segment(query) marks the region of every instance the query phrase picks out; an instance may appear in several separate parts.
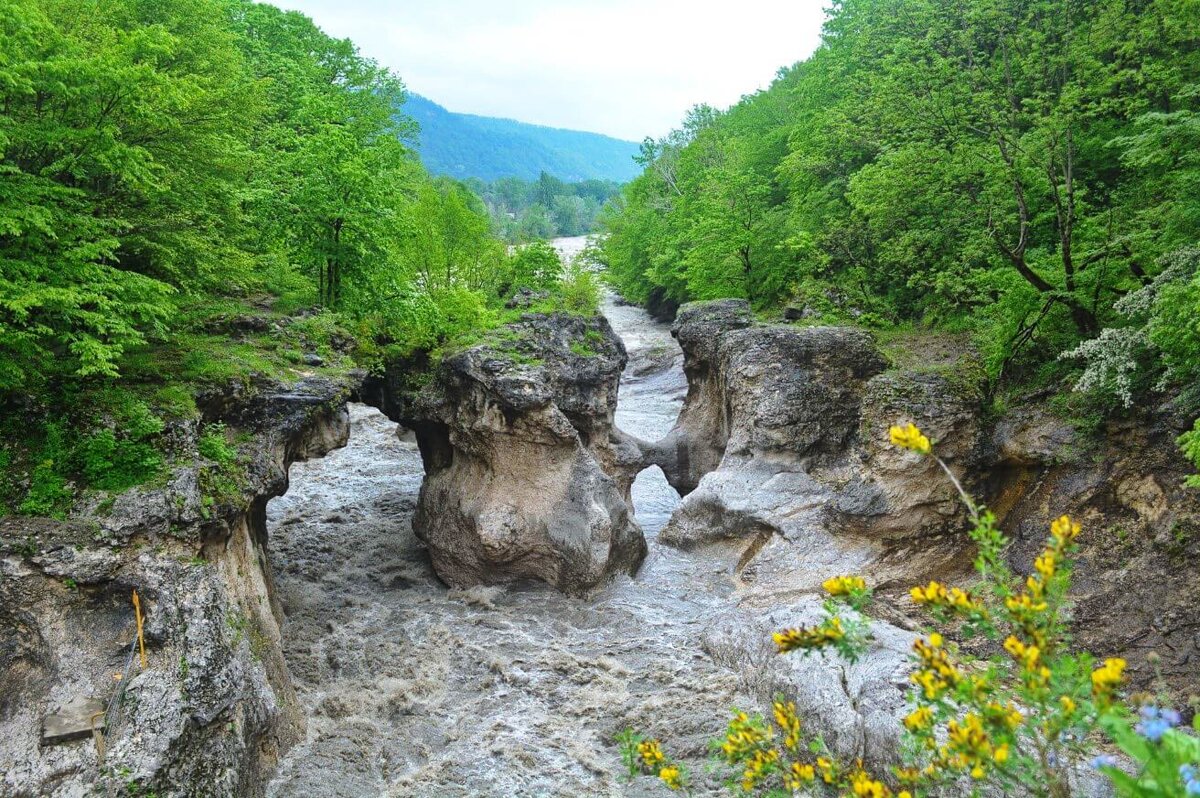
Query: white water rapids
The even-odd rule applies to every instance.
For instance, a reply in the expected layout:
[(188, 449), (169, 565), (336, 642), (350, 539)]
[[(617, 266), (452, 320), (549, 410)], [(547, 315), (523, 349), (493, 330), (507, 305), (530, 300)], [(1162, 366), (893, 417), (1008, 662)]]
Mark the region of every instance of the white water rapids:
[[(635, 578), (621, 577), (589, 599), (573, 599), (540, 585), (450, 591), (435, 577), (409, 523), (423, 474), (416, 445), (375, 409), (354, 405), (350, 445), (319, 460), (292, 466), (290, 491), (269, 504), (270, 545), (277, 589), (286, 618), (283, 631), (285, 654), (307, 722), (307, 737), (287, 754), (268, 794), (277, 798), (400, 796), (439, 798), (542, 796), (644, 796), (669, 794), (652, 779), (625, 779), (613, 736), (628, 726), (668, 738), (674, 753), (690, 758), (705, 795), (719, 783), (702, 772), (706, 741), (722, 731), (731, 705), (750, 702), (738, 693), (738, 679), (699, 650), (698, 638), (707, 621), (730, 603), (733, 583), (725, 569), (699, 555), (657, 545), (656, 537), (679, 500), (656, 467), (641, 474), (632, 489), (636, 514), (649, 542), (649, 556)], [(602, 309), (630, 352), (617, 410), (617, 426), (643, 439), (656, 440), (671, 428), (686, 391), (679, 350), (665, 326), (609, 295)], [(563, 249), (577, 248), (579, 239), (556, 242)]]

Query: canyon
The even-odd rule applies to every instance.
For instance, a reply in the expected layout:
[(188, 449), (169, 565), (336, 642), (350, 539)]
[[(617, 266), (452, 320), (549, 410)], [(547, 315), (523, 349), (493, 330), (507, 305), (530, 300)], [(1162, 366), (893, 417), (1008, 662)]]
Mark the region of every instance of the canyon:
[[(795, 701), (807, 726), (841, 756), (885, 765), (896, 755), (913, 639), (920, 627), (906, 588), (929, 579), (969, 582), (972, 554), (958, 497), (932, 463), (887, 445), (887, 425), (914, 421), (928, 433), (953, 472), (996, 510), (1013, 539), (1012, 564), (1027, 563), (1052, 517), (1070, 511), (1087, 525), (1074, 623), (1088, 649), (1128, 657), (1135, 684), (1149, 683), (1151, 650), (1170, 685), (1185, 691), (1197, 663), (1196, 499), (1180, 487), (1187, 466), (1167, 444), (1185, 420), (1160, 406), (1088, 448), (1075, 430), (1032, 402), (996, 420), (986, 417), (970, 349), (939, 337), (889, 352), (859, 329), (761, 322), (741, 299), (684, 305), (670, 328), (609, 293), (598, 318), (529, 314), (487, 341), (446, 357), (425, 386), (406, 390), (402, 371), (239, 388), (202, 398), (203, 418), (244, 432), (244, 482), (226, 504), (205, 504), (200, 486), (216, 472), (202, 459), (176, 467), (170, 483), (124, 493), (108, 510), (68, 521), (0, 519), (0, 650), (6, 666), (0, 679), (0, 796), (74, 795), (152, 789), (159, 795), (488, 796), (651, 795), (660, 787), (626, 781), (613, 738), (629, 727), (667, 740), (696, 775), (695, 795), (716, 795), (722, 780), (703, 769), (708, 740), (722, 732), (731, 706), (757, 711), (780, 693)], [(865, 575), (881, 599), (868, 651), (859, 661), (775, 655), (770, 632), (820, 618), (822, 580), (845, 572)], [(41, 740), (44, 718), (82, 701), (104, 705), (103, 733), (56, 745)], [(146, 608), (147, 670), (134, 664), (133, 588)]]

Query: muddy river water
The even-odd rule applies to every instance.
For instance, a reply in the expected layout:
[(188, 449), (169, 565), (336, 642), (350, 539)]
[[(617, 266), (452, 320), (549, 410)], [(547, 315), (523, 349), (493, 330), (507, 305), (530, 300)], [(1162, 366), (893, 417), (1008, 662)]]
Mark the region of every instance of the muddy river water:
[[(535, 796), (641, 796), (668, 794), (652, 780), (626, 780), (613, 736), (628, 726), (669, 737), (676, 752), (701, 759), (707, 740), (723, 728), (728, 707), (740, 700), (737, 677), (711, 660), (697, 645), (701, 630), (730, 602), (733, 586), (725, 570), (700, 556), (658, 545), (656, 538), (679, 500), (657, 467), (641, 473), (633, 487), (633, 506), (649, 542), (649, 555), (636, 577), (621, 577), (588, 599), (569, 598), (540, 585), (449, 591), (436, 577), (409, 524), (423, 475), (416, 444), (373, 408), (353, 404), (350, 445), (316, 461), (293, 466), (290, 491), (269, 504), (270, 543), (277, 590), (285, 616), (284, 650), (307, 722), (306, 738), (288, 753), (268, 793), (272, 796), (416, 796), (432, 798)], [(657, 439), (671, 428), (686, 390), (679, 351), (666, 326), (608, 296), (602, 309), (630, 352), (617, 411), (617, 426), (643, 439)], [(577, 239), (557, 243), (568, 252), (580, 245)]]

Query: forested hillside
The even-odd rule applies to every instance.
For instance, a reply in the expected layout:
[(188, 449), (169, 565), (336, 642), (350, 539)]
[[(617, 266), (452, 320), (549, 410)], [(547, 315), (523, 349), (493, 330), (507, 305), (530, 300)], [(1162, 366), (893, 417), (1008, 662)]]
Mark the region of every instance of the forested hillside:
[(806, 319), (855, 322), (882, 328), (915, 325), (972, 332), (992, 377), (1015, 376), (1084, 387), (1106, 407), (1131, 404), (1141, 390), (1195, 384), (1200, 374), (1200, 255), (1200, 7), (1194, 0), (948, 3), (931, 0), (846, 0), (834, 4), (819, 48), (810, 59), (781, 70), (774, 84), (724, 112), (698, 106), (672, 136), (642, 146), (643, 171), (607, 213), (604, 250), (611, 277), (627, 296), (653, 305), (719, 297), (747, 297), (761, 310), (791, 304)]
[(593, 232), (606, 202), (620, 193), (621, 185), (613, 181), (591, 180), (569, 183), (544, 172), (534, 182), (512, 177), (501, 178), (489, 183), (474, 178), (463, 181), (484, 203), (493, 221), (493, 227), (506, 241), (517, 243), (562, 236), (576, 236)]
[[(510, 254), (493, 233), (482, 201), (459, 183), (427, 175), (411, 149), (417, 126), (394, 111), (406, 98), (402, 81), (299, 14), (244, 0), (17, 0), (0, 5), (0, 430), (0, 505), (36, 514), (61, 513), (86, 486), (117, 490), (162, 473), (166, 420), (195, 413), (194, 395), (205, 387), (265, 376), (291, 377), (315, 366), (372, 365), (384, 347), (422, 351), (495, 324), (516, 284), (559, 288), (553, 254), (537, 249)], [(574, 302), (595, 301), (582, 274)]]
[(623, 182), (636, 176), (638, 169), (634, 159), (638, 151), (637, 144), (594, 133), (553, 128), (503, 119), (451, 112), (420, 95), (411, 95), (402, 110), (420, 125), (417, 147), (424, 164), (431, 172), (459, 179), (476, 178), (489, 182), (510, 176), (533, 182), (543, 171), (566, 182), (601, 180)]

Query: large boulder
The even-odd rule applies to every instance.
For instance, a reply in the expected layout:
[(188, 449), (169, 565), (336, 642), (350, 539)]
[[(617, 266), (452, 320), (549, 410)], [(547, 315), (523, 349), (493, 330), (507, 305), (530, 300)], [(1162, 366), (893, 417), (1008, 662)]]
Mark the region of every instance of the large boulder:
[(689, 392), (675, 429), (649, 452), (685, 497), (658, 540), (714, 560), (732, 574), (737, 604), (707, 627), (700, 644), (716, 659), (748, 677), (763, 702), (781, 693), (794, 700), (809, 724), (839, 756), (881, 769), (896, 761), (910, 665), (913, 623), (881, 593), (880, 620), (872, 622), (870, 646), (854, 665), (831, 655), (775, 657), (769, 633), (784, 627), (820, 621), (823, 581), (838, 574), (863, 574), (873, 586), (910, 585), (933, 576), (954, 578), (969, 560), (970, 542), (960, 532), (962, 513), (954, 488), (931, 459), (923, 461), (888, 444), (888, 425), (913, 421), (947, 444), (945, 451), (958, 474), (970, 465), (980, 446), (978, 390), (934, 373), (893, 369), (869, 333), (858, 328), (756, 324), (745, 301), (686, 304), (679, 312), (673, 331), (684, 352)]
[(894, 542), (931, 539), (963, 529), (967, 510), (957, 490), (936, 461), (891, 445), (888, 430), (892, 424), (915, 423), (934, 443), (937, 454), (960, 483), (972, 487), (979, 486), (981, 456), (986, 443), (982, 425), (982, 394), (978, 383), (967, 379), (955, 379), (940, 373), (896, 370), (874, 376), (864, 387), (861, 403), (861, 416), (854, 455), (859, 467), (837, 493), (837, 520), (845, 529), (879, 540)]
[(684, 369), (688, 384), (688, 393), (674, 429), (667, 437), (656, 444), (652, 457), (659, 463), (672, 486), (683, 496), (694, 490), (700, 479), (719, 465), (728, 439), (728, 432), (721, 374), (717, 367), (716, 344), (722, 333), (751, 326), (753, 319), (748, 302), (733, 299), (688, 304), (679, 309), (671, 331), (684, 353)]
[[(1133, 684), (1146, 688), (1159, 672), (1178, 697), (1192, 691), (1200, 637), (1195, 635), (1200, 534), (1200, 493), (1183, 486), (1191, 467), (1174, 442), (1193, 423), (1195, 411), (1180, 401), (1144, 409), (1088, 437), (1048, 409), (1044, 395), (1028, 397), (990, 424), (984, 412), (983, 370), (968, 341), (921, 332), (889, 344), (895, 363), (888, 363), (865, 332), (846, 329), (755, 324), (745, 302), (729, 300), (686, 305), (679, 313), (674, 332), (685, 354), (690, 393), (677, 425), (650, 453), (685, 497), (659, 540), (713, 557), (734, 575), (742, 606), (795, 614), (832, 574), (860, 573), (878, 588), (888, 619), (902, 627), (911, 624), (907, 587), (931, 579), (969, 585), (974, 547), (965, 533), (967, 517), (958, 489), (936, 461), (890, 445), (888, 426), (913, 422), (934, 441), (937, 454), (964, 488), (993, 511), (1012, 541), (1007, 554), (1015, 573), (1026, 574), (1045, 541), (1050, 520), (1066, 512), (1085, 524), (1074, 588), (1073, 633), (1082, 646), (1101, 656), (1125, 656)], [(795, 695), (802, 700), (821, 675), (805, 664)], [(1161, 657), (1154, 667), (1145, 658), (1151, 649)]]
[(415, 431), (427, 472), (413, 524), (417, 535), (427, 544), (435, 570), (444, 581), (455, 587), (538, 579), (571, 594), (581, 594), (617, 573), (632, 573), (646, 554), (646, 543), (633, 517), (628, 490), (642, 459), (637, 445), (613, 427), (619, 377), (627, 359), (623, 345), (604, 317), (583, 318), (565, 314), (529, 314), (492, 335), (489, 341), (444, 358), (433, 380), (410, 405), (403, 421)]

